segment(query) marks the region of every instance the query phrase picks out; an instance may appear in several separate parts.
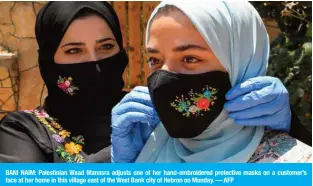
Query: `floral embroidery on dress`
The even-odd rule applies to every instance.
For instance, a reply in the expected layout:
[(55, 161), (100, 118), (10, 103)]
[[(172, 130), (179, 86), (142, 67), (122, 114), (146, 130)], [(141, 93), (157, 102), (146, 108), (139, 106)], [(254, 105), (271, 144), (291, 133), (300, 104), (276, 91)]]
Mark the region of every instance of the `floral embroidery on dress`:
[(196, 116), (202, 116), (204, 111), (205, 112), (210, 111), (210, 107), (214, 105), (217, 98), (216, 93), (217, 95), (218, 90), (214, 88), (206, 86), (206, 88), (203, 88), (202, 93), (196, 93), (191, 89), (189, 93), (189, 98), (184, 96), (185, 95), (181, 95), (181, 97), (176, 96), (175, 101), (169, 104), (172, 107), (179, 112), (182, 112), (184, 117), (189, 117), (193, 115)]
[(80, 155), (80, 151), (81, 153), (83, 148), (84, 142), (84, 137), (81, 135), (74, 137), (73, 135), (71, 138), (71, 133), (64, 129), (63, 128), (60, 124), (55, 121), (57, 120), (51, 117), (44, 111), (40, 111), (36, 109), (31, 111), (27, 110), (23, 111), (30, 114), (32, 114), (44, 125), (53, 133), (52, 136), (53, 138), (58, 144), (56, 151), (59, 157), (70, 163), (81, 163), (85, 161), (82, 155)]
[(269, 162), (279, 163), (282, 162), (310, 162), (312, 155), (311, 148), (306, 147), (306, 146), (294, 138), (285, 133), (271, 131), (267, 130), (264, 134), (264, 136), (256, 150), (248, 162), (250, 163)]
[(59, 88), (63, 90), (64, 92), (68, 94), (73, 95), (74, 95), (76, 90), (77, 91), (80, 89), (73, 84), (73, 79), (71, 77), (65, 78), (67, 77), (62, 78), (60, 75), (59, 78), (57, 82)]
[(70, 137), (70, 135), (71, 133), (65, 130), (61, 130), (58, 134), (63, 138)]
[(272, 150), (276, 152), (275, 153), (281, 156), (283, 155), (295, 146), (297, 145), (297, 140), (289, 136), (289, 135), (285, 133), (281, 133), (270, 139), (268, 139), (269, 145), (274, 149)]
[(56, 134), (53, 134), (52, 137), (59, 143), (63, 143), (64, 142), (64, 138), (63, 138), (60, 136)]
[(68, 142), (70, 143), (66, 143), (65, 146), (65, 151), (72, 155), (75, 154), (77, 154), (81, 152), (82, 150), (82, 146), (80, 144), (76, 144), (73, 142)]

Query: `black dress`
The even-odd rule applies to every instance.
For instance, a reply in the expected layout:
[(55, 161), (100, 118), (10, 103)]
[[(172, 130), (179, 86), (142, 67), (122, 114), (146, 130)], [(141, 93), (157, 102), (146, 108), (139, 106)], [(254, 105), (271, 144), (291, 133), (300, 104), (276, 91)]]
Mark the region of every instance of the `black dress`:
[(0, 127), (0, 162), (44, 162), (48, 163), (59, 162), (71, 162), (75, 163), (88, 162), (110, 162), (110, 135), (111, 131), (110, 124), (110, 116), (104, 116), (95, 121), (86, 120), (86, 126), (83, 132), (84, 136), (77, 135), (76, 131), (80, 128), (71, 131), (62, 127), (55, 119), (50, 117), (42, 108), (39, 108), (31, 111), (19, 111), (10, 113), (1, 120)]
[[(110, 115), (93, 122), (86, 120), (86, 124), (84, 129), (80, 128), (73, 127), (72, 130), (63, 128), (57, 121), (50, 117), (48, 115), (42, 108), (40, 108), (33, 111), (19, 111), (10, 113), (1, 120), (0, 125), (0, 162), (73, 162), (77, 163), (86, 162), (110, 162), (110, 135), (111, 131), (110, 126)], [(311, 134), (302, 125), (293, 113), (290, 135), (311, 146)], [(85, 136), (80, 136), (77, 131), (83, 132)]]

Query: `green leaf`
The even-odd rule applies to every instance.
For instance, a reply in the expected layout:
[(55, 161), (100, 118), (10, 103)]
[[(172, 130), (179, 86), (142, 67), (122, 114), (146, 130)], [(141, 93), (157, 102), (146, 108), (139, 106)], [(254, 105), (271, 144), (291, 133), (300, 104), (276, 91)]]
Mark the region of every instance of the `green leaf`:
[(312, 37), (312, 23), (308, 23), (308, 26), (307, 31), (305, 36), (308, 37)]
[(304, 50), (304, 54), (310, 56), (312, 55), (312, 43), (311, 42), (307, 42), (303, 44), (302, 47)]

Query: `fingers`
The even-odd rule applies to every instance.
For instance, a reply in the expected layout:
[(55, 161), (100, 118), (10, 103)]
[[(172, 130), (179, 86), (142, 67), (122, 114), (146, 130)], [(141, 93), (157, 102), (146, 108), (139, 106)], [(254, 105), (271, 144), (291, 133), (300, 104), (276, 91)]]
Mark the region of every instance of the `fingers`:
[(128, 113), (121, 115), (116, 116), (112, 116), (112, 124), (111, 122), (112, 130), (112, 136), (117, 135), (121, 137), (127, 136), (129, 134), (133, 127), (132, 125), (135, 123), (139, 122), (140, 123), (144, 123), (149, 124), (149, 121), (154, 121), (158, 119), (153, 118), (153, 117), (143, 113), (135, 112), (128, 112)]
[(236, 85), (227, 92), (226, 97), (227, 100), (232, 100), (240, 96), (248, 93), (252, 91), (261, 89), (264, 87), (271, 85), (276, 79), (272, 77), (261, 76), (259, 77), (251, 78), (240, 84)]
[(133, 91), (125, 95), (124, 98), (120, 101), (119, 105), (120, 104), (128, 102), (136, 102), (147, 105), (148, 106), (153, 107), (153, 106), (150, 95), (145, 93)]
[(288, 103), (286, 106), (286, 102), (287, 103), (283, 98), (279, 97), (278, 98), (270, 102), (262, 104), (259, 105), (251, 108), (239, 111), (231, 112), (228, 116), (233, 119), (249, 119), (262, 116), (275, 114), (276, 113), (283, 109), (285, 108), (283, 107), (289, 107)]
[(273, 115), (269, 115), (258, 117), (253, 118), (249, 119), (236, 119), (234, 120), (235, 124), (243, 126), (269, 126), (275, 128), (283, 128), (287, 126), (288, 124), (286, 118), (288, 115), (288, 109), (283, 109)]
[(272, 84), (272, 85), (265, 87), (260, 90), (251, 91), (251, 92), (244, 95), (239, 96), (239, 97), (225, 103), (225, 109), (230, 112), (233, 112), (240, 111), (254, 107), (259, 105), (262, 104), (271, 102), (279, 97), (280, 97), (284, 98), (279, 100), (283, 101), (289, 97), (287, 92), (283, 92), (283, 89), (277, 88), (275, 84)]
[(112, 111), (112, 116), (118, 115), (122, 115), (129, 112), (139, 112), (143, 113), (152, 117), (157, 117), (157, 114), (154, 108), (150, 106), (145, 105), (137, 102), (125, 102), (127, 103), (122, 103), (114, 107)]
[(149, 94), (149, 90), (148, 87), (142, 86), (136, 86), (132, 91), (138, 92), (142, 93)]
[(143, 145), (143, 140), (140, 128), (141, 123), (136, 123), (134, 124), (133, 139), (133, 148), (136, 149), (142, 149), (142, 148), (144, 144)]

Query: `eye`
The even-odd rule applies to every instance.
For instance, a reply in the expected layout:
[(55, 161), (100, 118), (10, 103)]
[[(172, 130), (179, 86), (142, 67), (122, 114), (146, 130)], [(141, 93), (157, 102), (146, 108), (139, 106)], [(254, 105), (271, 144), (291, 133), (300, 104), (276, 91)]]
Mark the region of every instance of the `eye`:
[(148, 60), (148, 62), (151, 66), (156, 65), (160, 63), (160, 60), (156, 58), (152, 57), (149, 57)]
[(81, 53), (83, 51), (79, 48), (72, 48), (70, 49), (65, 51), (65, 53), (70, 55), (75, 54)]
[(183, 58), (183, 62), (188, 63), (196, 63), (202, 61), (197, 58), (191, 56), (187, 56)]
[(111, 49), (115, 47), (114, 46), (113, 44), (103, 44), (100, 48), (100, 50), (105, 50), (106, 51)]

